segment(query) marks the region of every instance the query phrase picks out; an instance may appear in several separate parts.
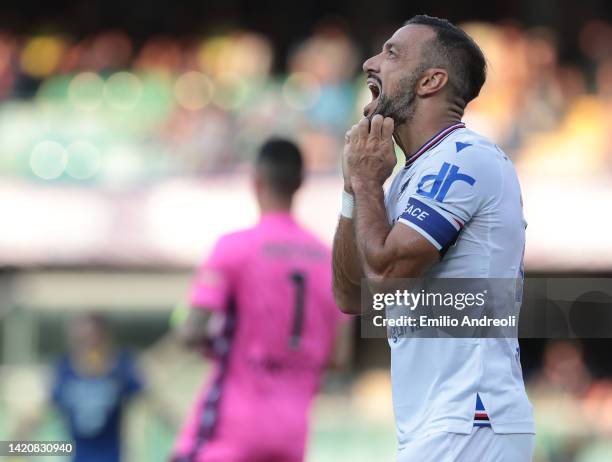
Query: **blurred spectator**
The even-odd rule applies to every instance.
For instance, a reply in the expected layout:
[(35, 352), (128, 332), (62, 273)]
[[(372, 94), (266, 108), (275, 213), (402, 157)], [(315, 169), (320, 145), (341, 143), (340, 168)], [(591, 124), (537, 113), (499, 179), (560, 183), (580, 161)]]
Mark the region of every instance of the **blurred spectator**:
[(529, 395), (533, 405), (538, 435), (536, 452), (538, 461), (557, 462), (572, 462), (579, 448), (584, 444), (584, 439), (588, 437), (588, 424), (580, 411), (580, 401), (584, 396), (591, 382), (591, 377), (583, 361), (580, 345), (567, 341), (550, 342), (544, 352), (542, 369), (539, 376), (535, 377), (529, 388)]
[(588, 461), (600, 461), (609, 460), (612, 455), (611, 448), (604, 444), (612, 435), (612, 381), (605, 379), (595, 380), (586, 366), (581, 345), (568, 340), (550, 342), (544, 352), (541, 372), (529, 384), (529, 395), (534, 406), (538, 436), (537, 442), (536, 461), (557, 462)]
[(115, 349), (108, 321), (99, 314), (85, 314), (72, 321), (69, 330), (70, 351), (56, 364), (54, 382), (52, 388), (52, 400), (65, 418), (71, 439), (75, 444), (74, 462), (119, 462), (121, 458), (121, 422), (125, 405), (142, 390), (143, 384), (132, 357), (127, 353)]
[(543, 357), (543, 366), (539, 377), (537, 377), (533, 383), (533, 390), (544, 390), (548, 393), (557, 393), (566, 394), (575, 398), (579, 398), (583, 397), (591, 382), (591, 377), (584, 362), (581, 346), (577, 343), (573, 343), (569, 341), (551, 341), (546, 348)]

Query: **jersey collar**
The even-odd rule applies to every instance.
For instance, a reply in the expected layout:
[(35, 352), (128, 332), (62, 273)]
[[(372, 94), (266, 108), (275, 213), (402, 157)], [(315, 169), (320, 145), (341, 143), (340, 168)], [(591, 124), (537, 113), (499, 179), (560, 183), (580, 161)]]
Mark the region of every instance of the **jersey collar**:
[(440, 143), (441, 141), (453, 132), (461, 128), (465, 128), (465, 124), (463, 122), (459, 122), (448, 127), (442, 130), (435, 135), (429, 140), (422, 145), (414, 154), (407, 159), (405, 166), (408, 167), (412, 165), (416, 160), (416, 159), (429, 150)]
[(276, 211), (270, 211), (263, 213), (260, 217), (260, 223), (264, 223), (271, 222), (275, 223), (284, 222), (286, 223), (294, 221), (293, 217), (289, 211), (274, 210)]

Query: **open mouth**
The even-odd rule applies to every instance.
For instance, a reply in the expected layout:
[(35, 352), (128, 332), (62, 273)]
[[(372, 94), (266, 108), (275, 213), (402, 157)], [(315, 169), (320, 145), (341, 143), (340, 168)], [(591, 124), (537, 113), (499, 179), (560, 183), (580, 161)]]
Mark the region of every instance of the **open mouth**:
[(381, 83), (378, 78), (371, 76), (366, 81), (368, 89), (370, 90), (372, 97), (371, 101), (364, 107), (364, 115), (369, 118), (374, 112), (377, 106), (380, 95), (382, 91), (381, 87)]
[(367, 85), (372, 94), (372, 101), (377, 100), (380, 95), (381, 91), (380, 84), (378, 80), (372, 77), (371, 77), (367, 79)]

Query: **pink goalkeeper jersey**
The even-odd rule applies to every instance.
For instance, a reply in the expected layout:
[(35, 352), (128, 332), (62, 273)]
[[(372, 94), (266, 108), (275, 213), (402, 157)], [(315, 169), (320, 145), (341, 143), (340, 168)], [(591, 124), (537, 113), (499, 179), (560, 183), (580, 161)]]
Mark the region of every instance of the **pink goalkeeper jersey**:
[(329, 250), (314, 236), (300, 227), (288, 213), (272, 213), (264, 216), (258, 225), (250, 229), (226, 235), (219, 240), (209, 259), (198, 271), (191, 291), (191, 306), (225, 313), (227, 321), (223, 336), (216, 341), (216, 372), (198, 400), (177, 444), (178, 460), (207, 460), (203, 455), (212, 440), (259, 447), (264, 451), (289, 446), (297, 453), (303, 452), (307, 430), (308, 411), (333, 348), (335, 335), (341, 316), (333, 300), (331, 285), (331, 258)]

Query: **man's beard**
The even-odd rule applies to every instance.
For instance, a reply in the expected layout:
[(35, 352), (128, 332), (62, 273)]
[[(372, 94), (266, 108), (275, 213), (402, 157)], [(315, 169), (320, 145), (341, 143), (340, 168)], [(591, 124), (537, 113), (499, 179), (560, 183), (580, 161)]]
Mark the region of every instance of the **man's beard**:
[(417, 69), (414, 73), (403, 78), (399, 84), (400, 89), (397, 96), (388, 96), (384, 93), (380, 95), (378, 104), (372, 116), (376, 114), (380, 114), (385, 117), (392, 117), (396, 126), (409, 122), (413, 119), (415, 111), (415, 107), (414, 103), (416, 98), (415, 86), (422, 73), (422, 69)]

